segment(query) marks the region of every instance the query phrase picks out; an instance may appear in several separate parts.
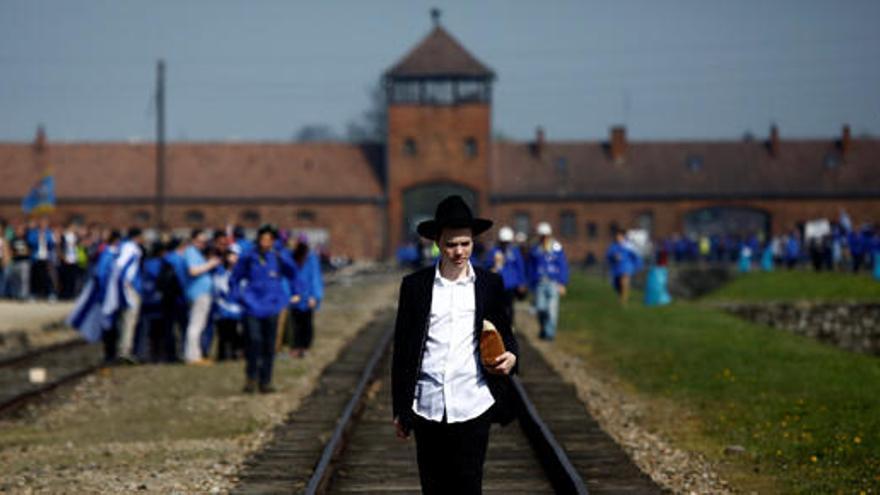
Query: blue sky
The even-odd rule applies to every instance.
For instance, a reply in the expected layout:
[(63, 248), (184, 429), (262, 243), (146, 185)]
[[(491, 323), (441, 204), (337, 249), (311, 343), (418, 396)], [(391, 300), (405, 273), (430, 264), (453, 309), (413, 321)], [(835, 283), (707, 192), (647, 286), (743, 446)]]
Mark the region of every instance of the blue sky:
[(478, 57), (496, 71), (493, 111), (493, 131), (521, 140), (532, 136), (536, 125), (544, 125), (549, 140), (604, 139), (611, 124), (625, 124), (632, 139), (739, 139), (748, 130), (760, 138), (775, 121), (783, 137), (835, 137), (844, 122), (851, 124), (854, 134), (880, 134), (880, 1), (866, 0), (684, 0), (427, 2), (407, 0), (301, 2), (265, 1), (0, 0), (0, 141), (32, 140), (37, 124), (45, 123), (50, 140), (152, 140), (155, 126), (153, 99), (156, 59), (167, 60), (168, 137), (173, 140), (289, 140), (303, 124), (327, 124), (342, 134), (347, 121), (357, 118), (368, 105), (368, 92), (382, 73), (430, 30), (429, 8), (442, 8), (442, 24)]

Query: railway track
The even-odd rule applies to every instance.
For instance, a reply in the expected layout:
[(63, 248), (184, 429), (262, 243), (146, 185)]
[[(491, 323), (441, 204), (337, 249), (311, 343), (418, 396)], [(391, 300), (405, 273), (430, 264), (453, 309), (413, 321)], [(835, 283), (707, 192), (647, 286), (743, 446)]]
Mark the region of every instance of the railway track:
[(103, 351), (100, 345), (92, 345), (78, 339), (41, 348), (15, 356), (0, 360), (0, 414), (7, 414), (19, 409), (24, 405), (58, 387), (71, 382), (93, 372), (102, 365)]
[[(390, 419), (390, 344), (394, 313), (385, 310), (364, 328), (323, 373), (314, 391), (286, 421), (277, 427), (270, 442), (247, 459), (232, 493), (241, 494), (273, 493), (342, 494), (350, 493), (397, 494), (420, 492), (413, 440), (403, 441), (396, 438)], [(490, 494), (592, 493), (662, 493), (661, 489), (635, 467), (622, 450), (599, 427), (579, 401), (572, 386), (565, 383), (524, 339), (520, 339), (522, 376), (514, 380), (520, 405), (519, 421), (505, 427), (493, 424), (484, 472), (483, 492)]]

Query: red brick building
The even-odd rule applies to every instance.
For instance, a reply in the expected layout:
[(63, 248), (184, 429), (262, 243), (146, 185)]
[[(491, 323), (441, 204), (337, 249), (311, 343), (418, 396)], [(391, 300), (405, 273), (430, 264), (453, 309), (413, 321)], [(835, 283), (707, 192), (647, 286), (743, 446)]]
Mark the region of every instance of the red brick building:
[[(387, 144), (315, 143), (170, 143), (166, 149), (164, 224), (178, 228), (222, 226), (230, 222), (253, 228), (264, 222), (322, 233), (333, 253), (372, 260), (388, 256), (413, 232), (415, 223), (432, 214), (437, 200), (452, 191), (464, 195), (479, 213), (521, 231), (530, 231), (538, 221), (549, 221), (573, 258), (604, 252), (613, 226), (646, 228), (659, 238), (675, 233), (752, 232), (781, 233), (817, 216), (835, 218), (843, 207), (857, 223), (880, 220), (880, 139), (855, 139), (844, 125), (840, 135), (823, 140), (783, 140), (774, 126), (766, 140), (647, 142), (629, 142), (624, 127), (612, 127), (606, 141), (553, 142), (539, 129), (531, 142), (493, 141), (491, 130), (491, 94), (496, 75), (439, 25), (385, 73), (388, 107)], [(57, 199), (56, 221), (102, 222), (121, 227), (137, 224), (148, 227), (159, 223), (155, 145), (119, 143), (52, 143), (39, 136), (35, 143), (0, 143), (0, 217), (19, 218), (21, 199), (51, 163), (56, 182)]]

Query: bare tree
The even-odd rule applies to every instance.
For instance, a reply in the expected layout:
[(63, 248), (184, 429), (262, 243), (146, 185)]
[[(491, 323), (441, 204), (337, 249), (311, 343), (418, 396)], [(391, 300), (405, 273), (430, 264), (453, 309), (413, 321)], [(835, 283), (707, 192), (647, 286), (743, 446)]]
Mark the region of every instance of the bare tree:
[(305, 124), (295, 134), (293, 139), (298, 142), (338, 141), (339, 137), (333, 129), (329, 125), (323, 124)]
[(387, 130), (387, 103), (385, 90), (380, 79), (380, 81), (368, 89), (369, 101), (369, 105), (359, 118), (350, 120), (346, 125), (346, 137), (348, 141), (361, 143), (365, 142), (382, 143), (386, 142)]

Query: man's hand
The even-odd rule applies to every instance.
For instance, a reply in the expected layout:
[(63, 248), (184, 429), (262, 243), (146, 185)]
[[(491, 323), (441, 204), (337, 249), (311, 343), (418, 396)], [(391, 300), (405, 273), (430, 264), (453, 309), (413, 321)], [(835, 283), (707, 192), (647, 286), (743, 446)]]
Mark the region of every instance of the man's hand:
[(558, 284), (557, 287), (558, 294), (563, 297), (566, 295), (567, 291), (565, 286), (560, 284)]
[(490, 373), (500, 375), (508, 375), (515, 365), (517, 360), (517, 356), (508, 351), (507, 351), (496, 358), (494, 365), (486, 368)]
[(395, 428), (397, 437), (405, 440), (409, 438), (410, 434), (404, 428), (396, 416), (393, 421)]
[(310, 309), (314, 309), (317, 305), (317, 301), (314, 297), (310, 297), (308, 300), (308, 306)]
[(297, 294), (290, 297), (290, 304), (297, 304), (300, 302), (301, 298), (301, 296)]

